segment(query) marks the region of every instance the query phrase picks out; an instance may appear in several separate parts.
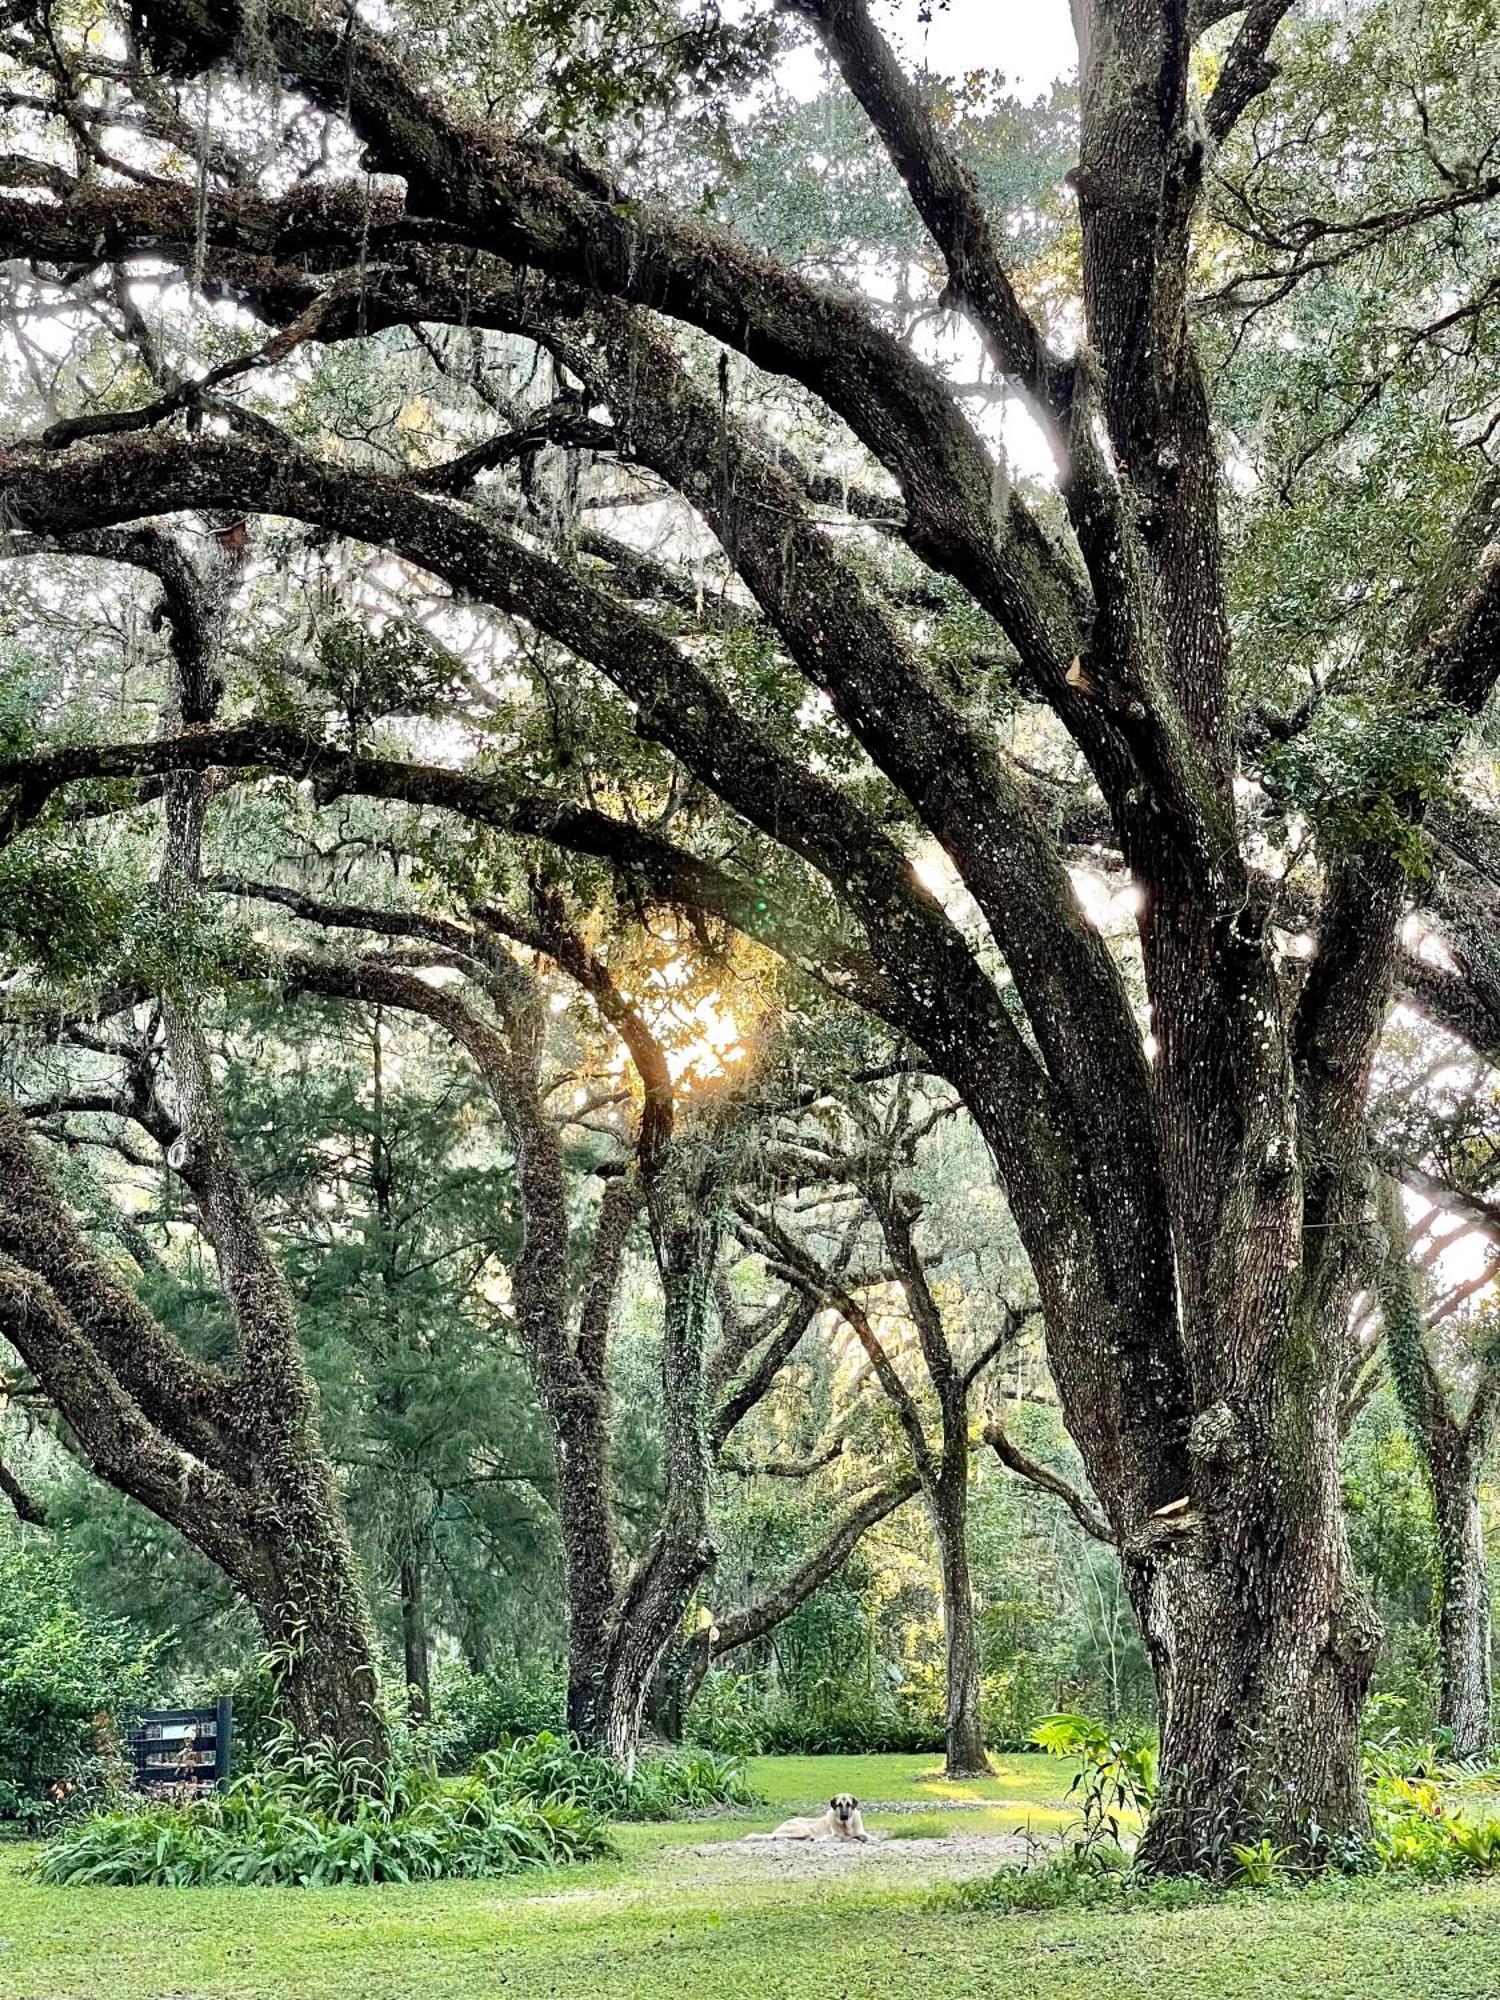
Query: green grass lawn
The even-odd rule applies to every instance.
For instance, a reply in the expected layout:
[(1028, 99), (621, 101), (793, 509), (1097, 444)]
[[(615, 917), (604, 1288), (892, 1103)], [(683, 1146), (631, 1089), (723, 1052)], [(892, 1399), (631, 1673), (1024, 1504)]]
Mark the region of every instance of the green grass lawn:
[(984, 1833), (1012, 1833), (1026, 1829), (1042, 1837), (1060, 1833), (1077, 1818), (1075, 1806), (1064, 1802), (1076, 1765), (1041, 1754), (1024, 1754), (993, 1758), (993, 1777), (955, 1781), (944, 1779), (941, 1753), (854, 1756), (764, 1757), (750, 1760), (752, 1780), (767, 1799), (771, 1815), (746, 1822), (759, 1831), (794, 1813), (819, 1812), (835, 1791), (850, 1791), (860, 1799), (866, 1821), (874, 1830), (906, 1830), (911, 1815), (882, 1813), (881, 1806), (926, 1807), (946, 1825)]
[(825, 1802), (835, 1790), (850, 1791), (866, 1802), (939, 1804), (949, 1802), (976, 1805), (1057, 1802), (1065, 1795), (1076, 1765), (1037, 1753), (992, 1758), (993, 1777), (949, 1782), (944, 1777), (941, 1753), (921, 1754), (818, 1757), (765, 1757), (749, 1760), (752, 1779), (771, 1804), (797, 1810)]
[[(622, 1828), (620, 1860), (498, 1882), (364, 1890), (60, 1890), (40, 1888), (26, 1876), (27, 1849), (0, 1849), (0, 2000), (469, 2000), (480, 1995), (599, 2000), (670, 2000), (699, 1991), (731, 2000), (1127, 2000), (1492, 2000), (1500, 1991), (1500, 1882), (1429, 1892), (1364, 1888), (1292, 1897), (1238, 1896), (1180, 1913), (1064, 1913), (1042, 1917), (962, 1914), (936, 1909), (920, 1869), (896, 1878), (875, 1868), (807, 1879), (751, 1857), (693, 1852), (846, 1787), (887, 1804), (932, 1800), (931, 1759), (760, 1759), (755, 1775), (776, 1803), (753, 1821)], [(1067, 1770), (1025, 1757), (1006, 1761), (966, 1810), (931, 1815), (964, 1830), (985, 1829), (1015, 1801), (1041, 1811), (1065, 1789)]]

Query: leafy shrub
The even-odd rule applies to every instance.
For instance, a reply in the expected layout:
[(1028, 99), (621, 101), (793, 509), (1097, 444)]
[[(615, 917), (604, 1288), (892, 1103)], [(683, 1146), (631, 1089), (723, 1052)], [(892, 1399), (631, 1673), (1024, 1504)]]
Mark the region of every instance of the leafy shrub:
[(1080, 1713), (1059, 1713), (1042, 1718), (1032, 1732), (1032, 1742), (1053, 1756), (1079, 1758), (1080, 1765), (1067, 1794), (1078, 1798), (1082, 1819), (1081, 1846), (1088, 1851), (1106, 1841), (1119, 1847), (1122, 1812), (1148, 1817), (1156, 1800), (1156, 1753), (1148, 1740), (1115, 1734), (1108, 1726)]
[[(687, 1741), (738, 1756), (761, 1754), (916, 1754), (942, 1751), (946, 1745), (942, 1694), (908, 1685), (884, 1694), (852, 1689), (833, 1678), (771, 1694), (760, 1675), (711, 1669), (688, 1711), (684, 1731)], [(990, 1700), (999, 1681), (986, 1676), (985, 1739), (991, 1749), (1002, 1752), (1029, 1748), (1029, 1735), (1012, 1724), (1003, 1704)]]
[(1361, 1755), (1366, 1777), (1375, 1780), (1388, 1777), (1429, 1778), (1452, 1766), (1451, 1732), (1440, 1729), (1430, 1733), (1414, 1734), (1407, 1728), (1408, 1705), (1404, 1699), (1388, 1694), (1377, 1694), (1367, 1702), (1361, 1724)]
[(281, 1885), (305, 1887), (483, 1877), (592, 1858), (612, 1851), (603, 1822), (583, 1805), (555, 1799), (537, 1800), (507, 1793), (483, 1770), (455, 1781), (413, 1771), (392, 1777), (321, 1754), (284, 1758), (235, 1781), (226, 1792), (187, 1802), (155, 1803), (96, 1816), (48, 1845), (36, 1865), (41, 1880), (58, 1885), (169, 1886)]
[(1268, 1835), (1264, 1835), (1254, 1843), (1232, 1844), (1230, 1851), (1235, 1867), (1235, 1882), (1249, 1888), (1270, 1888), (1282, 1883), (1296, 1864), (1296, 1854), (1290, 1847), (1277, 1846)]
[(532, 1738), (519, 1740), (480, 1759), (487, 1781), (507, 1794), (539, 1801), (568, 1801), (606, 1818), (639, 1821), (669, 1820), (696, 1811), (725, 1806), (752, 1807), (762, 1802), (739, 1759), (692, 1747), (641, 1761), (630, 1776), (615, 1762), (554, 1732), (542, 1732)]
[(714, 1667), (705, 1677), (689, 1709), (683, 1734), (691, 1742), (735, 1756), (858, 1756), (881, 1750), (943, 1750), (943, 1720), (895, 1694), (873, 1694), (831, 1678), (772, 1692), (760, 1674), (735, 1674)]
[(14, 1539), (0, 1539), (0, 1821), (11, 1820), (30, 1830), (88, 1809), (121, 1785), (126, 1772), (119, 1748), (123, 1720), (149, 1700), (157, 1678), (160, 1643), (143, 1641), (125, 1622), (103, 1618), (86, 1608), (75, 1589), (71, 1561), (64, 1550), (35, 1548)]
[(1371, 1793), (1372, 1820), (1371, 1855), (1379, 1871), (1425, 1881), (1446, 1879), (1470, 1873), (1488, 1873), (1500, 1869), (1500, 1820), (1475, 1821), (1447, 1802), (1439, 1785), (1430, 1778), (1389, 1775), (1377, 1778)]
[(432, 1721), (411, 1731), (413, 1752), (447, 1773), (467, 1770), (485, 1753), (500, 1749), (515, 1739), (566, 1728), (565, 1680), (559, 1668), (541, 1668), (529, 1674), (500, 1670), (478, 1673), (461, 1661), (440, 1668), (432, 1679)]
[(943, 1724), (910, 1711), (896, 1699), (852, 1690), (820, 1689), (776, 1699), (766, 1706), (761, 1729), (762, 1748), (772, 1754), (908, 1754), (941, 1750), (944, 1746)]
[(755, 1677), (712, 1668), (703, 1679), (687, 1713), (684, 1731), (687, 1742), (729, 1756), (745, 1757), (761, 1753), (765, 1747), (765, 1705), (763, 1691)]
[(1147, 1878), (1129, 1869), (1119, 1850), (1071, 1848), (1052, 1853), (1027, 1868), (1004, 1868), (993, 1875), (944, 1888), (933, 1897), (937, 1907), (1011, 1914), (1042, 1912), (1063, 1908), (1137, 1908), (1161, 1911), (1197, 1907), (1215, 1896), (1215, 1888), (1197, 1877)]

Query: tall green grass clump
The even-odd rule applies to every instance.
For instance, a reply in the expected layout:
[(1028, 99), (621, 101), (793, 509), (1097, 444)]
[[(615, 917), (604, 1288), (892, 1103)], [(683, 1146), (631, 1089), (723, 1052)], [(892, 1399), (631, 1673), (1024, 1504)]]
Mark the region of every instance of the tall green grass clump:
[(507, 1788), (482, 1767), (463, 1779), (442, 1779), (429, 1771), (383, 1772), (328, 1752), (289, 1753), (282, 1747), (271, 1762), (235, 1781), (225, 1792), (186, 1800), (153, 1802), (98, 1815), (46, 1846), (35, 1867), (41, 1880), (52, 1885), (173, 1886), (275, 1885), (309, 1887), (487, 1877), (590, 1859), (612, 1852), (603, 1819), (584, 1803), (556, 1797), (527, 1797)]
[(606, 1756), (583, 1748), (565, 1735), (545, 1731), (482, 1757), (479, 1767), (495, 1788), (527, 1799), (568, 1801), (610, 1820), (665, 1821), (725, 1806), (753, 1808), (762, 1802), (739, 1757), (692, 1746), (640, 1761), (631, 1774)]

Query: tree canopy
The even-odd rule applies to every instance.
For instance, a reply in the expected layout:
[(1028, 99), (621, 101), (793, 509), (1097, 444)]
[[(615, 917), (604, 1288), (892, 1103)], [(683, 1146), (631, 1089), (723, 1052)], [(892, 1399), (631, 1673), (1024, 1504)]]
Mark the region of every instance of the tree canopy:
[[(1470, 1060), (1481, 1128), (1500, 1018), (1489, 708), (1500, 661), (1500, 413), (1492, 353), (1500, 94), (1488, 4), (1084, 1), (1077, 79), (1024, 106), (992, 74), (932, 75), (904, 53), (917, 10), (853, 1), (566, 0), (512, 9), (140, 0), (130, 8), (35, 3), (4, 10), (0, 253), (10, 260), (0, 504), (10, 597), (0, 778), (8, 1059), (19, 1109), (1, 1125), (0, 1325), (86, 1461), (199, 1543), (290, 1656), (335, 1663), (292, 1694), (304, 1722), (358, 1737), (374, 1654), (345, 1522), (379, 1513), (412, 1661), (425, 1658), (419, 1583), (483, 1457), (547, 1489), (562, 1541), (571, 1723), (629, 1760), (646, 1701), (716, 1563), (715, 1481), (769, 1425), (809, 1327), (844, 1324), (886, 1408), (818, 1564), (919, 1492), (945, 1554), (950, 1766), (963, 1764), (966, 1504), (977, 1432), (1115, 1559), (1156, 1681), (1164, 1785), (1147, 1852), (1172, 1868), (1242, 1834), (1315, 1847), (1362, 1825), (1356, 1733), (1380, 1631), (1348, 1544), (1340, 1442), (1375, 1383), (1381, 1325), (1404, 1394), (1423, 1348), (1393, 1176), (1491, 1229), (1489, 1154), (1441, 1152), (1423, 1118)], [(643, 1527), (620, 1480), (624, 1300), (651, 1297), (659, 1384)], [(1043, 1463), (990, 1401), (1034, 1309), (1075, 1464)], [(944, 1295), (963, 1231), (920, 1181), (952, 1120), (987, 1208), (967, 1282)], [(210, 1246), (222, 1286), (187, 1296), (186, 1240)], [(1490, 1371), (1471, 1349), (1456, 1375), (1485, 1411)], [(1477, 1455), (1447, 1512), (1469, 1534)]]

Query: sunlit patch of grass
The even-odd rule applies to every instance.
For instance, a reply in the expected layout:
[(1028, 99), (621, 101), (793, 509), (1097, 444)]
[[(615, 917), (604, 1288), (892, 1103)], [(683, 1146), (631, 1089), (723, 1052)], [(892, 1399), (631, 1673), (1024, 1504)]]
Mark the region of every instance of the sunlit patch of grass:
[(1076, 1768), (1072, 1763), (1039, 1753), (993, 1757), (990, 1777), (953, 1780), (944, 1777), (942, 1757), (926, 1753), (803, 1757), (763, 1757), (750, 1760), (751, 1780), (772, 1805), (799, 1811), (825, 1802), (834, 1790), (852, 1791), (863, 1801), (887, 1804), (951, 1801), (978, 1806), (1001, 1804), (1023, 1806), (1030, 1802), (1055, 1804), (1063, 1800)]
[(971, 1825), (971, 1818), (968, 1814), (933, 1815), (914, 1815), (893, 1820), (886, 1830), (890, 1839), (897, 1841), (949, 1838), (959, 1831), (969, 1832), (977, 1830)]

